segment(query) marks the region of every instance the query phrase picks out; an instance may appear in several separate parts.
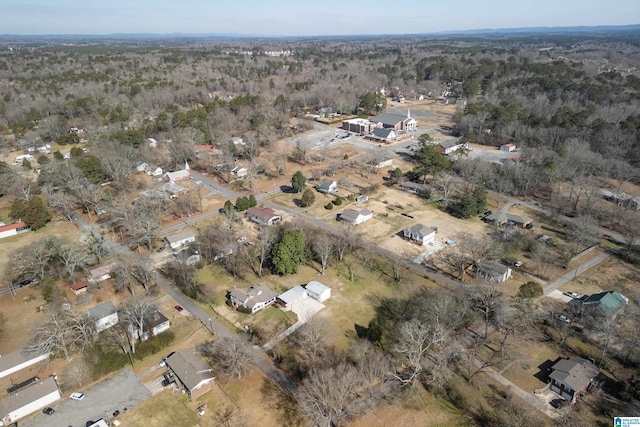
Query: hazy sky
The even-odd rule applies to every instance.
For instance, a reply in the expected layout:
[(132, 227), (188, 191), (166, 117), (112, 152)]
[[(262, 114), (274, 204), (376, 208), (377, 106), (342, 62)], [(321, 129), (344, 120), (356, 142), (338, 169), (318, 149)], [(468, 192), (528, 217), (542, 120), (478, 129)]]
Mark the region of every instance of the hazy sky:
[(222, 33), (280, 35), (331, 35), (424, 33), (454, 30), (543, 26), (608, 25), (640, 24), (640, 0), (403, 0), (367, 0), (173, 0), (0, 0), (0, 34), (92, 34), (129, 33)]

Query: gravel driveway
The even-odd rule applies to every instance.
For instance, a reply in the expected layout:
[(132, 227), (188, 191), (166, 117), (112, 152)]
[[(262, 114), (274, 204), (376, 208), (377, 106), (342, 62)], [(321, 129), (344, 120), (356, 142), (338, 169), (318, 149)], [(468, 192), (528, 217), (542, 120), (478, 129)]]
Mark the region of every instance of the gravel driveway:
[(53, 415), (47, 415), (40, 413), (30, 418), (18, 421), (20, 426), (35, 427), (49, 427), (84, 426), (87, 421), (91, 420), (96, 421), (101, 418), (110, 421), (113, 413), (117, 410), (124, 412), (125, 408), (129, 409), (150, 398), (151, 394), (130, 368), (120, 371), (117, 375), (94, 386), (87, 390), (73, 390), (85, 393), (85, 397), (81, 402), (67, 399), (52, 407), (56, 410)]

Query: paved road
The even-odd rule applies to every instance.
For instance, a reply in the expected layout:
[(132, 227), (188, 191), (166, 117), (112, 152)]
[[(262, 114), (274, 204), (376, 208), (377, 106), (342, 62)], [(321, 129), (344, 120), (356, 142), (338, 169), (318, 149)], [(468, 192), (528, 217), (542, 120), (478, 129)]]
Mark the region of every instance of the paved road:
[(87, 421), (91, 420), (96, 421), (102, 417), (107, 421), (111, 419), (113, 413), (117, 410), (124, 412), (125, 408), (130, 409), (148, 399), (151, 395), (145, 386), (129, 367), (114, 376), (92, 387), (88, 391), (78, 390), (85, 393), (85, 397), (81, 402), (67, 399), (54, 406), (55, 413), (51, 416), (40, 413), (30, 418), (18, 421), (21, 427), (41, 427), (84, 426)]
[[(168, 280), (160, 274), (156, 274), (156, 281), (158, 285), (180, 305), (201, 322), (211, 333), (215, 333), (219, 338), (232, 337), (236, 335), (223, 325), (213, 318), (192, 300), (184, 294)], [(298, 391), (296, 384), (265, 358), (265, 353), (259, 347), (253, 348), (252, 346), (251, 350), (253, 364), (257, 367), (268, 377), (276, 382), (285, 389), (294, 394)], [(133, 256), (129, 248), (114, 242), (107, 238), (106, 243), (113, 252), (125, 256)], [(92, 230), (98, 232), (93, 225), (89, 224), (78, 218), (76, 222), (80, 228), (88, 232)], [(203, 183), (205, 179), (213, 182), (206, 177), (202, 176)]]
[(609, 250), (577, 266), (555, 280), (547, 284), (543, 289), (545, 295), (548, 294), (557, 289), (566, 283), (574, 279), (578, 275), (586, 271), (605, 260), (608, 257), (613, 254), (613, 251)]

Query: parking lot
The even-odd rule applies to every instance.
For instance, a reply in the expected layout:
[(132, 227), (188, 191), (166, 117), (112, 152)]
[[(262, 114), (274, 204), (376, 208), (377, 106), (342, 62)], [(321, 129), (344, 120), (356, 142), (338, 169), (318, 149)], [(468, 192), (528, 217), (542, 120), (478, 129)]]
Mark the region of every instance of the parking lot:
[(148, 399), (151, 395), (149, 391), (138, 378), (131, 369), (125, 369), (115, 376), (86, 390), (76, 390), (85, 394), (84, 400), (78, 401), (72, 400), (67, 398), (56, 405), (51, 406), (56, 412), (51, 415), (46, 415), (40, 412), (31, 418), (19, 421), (19, 426), (35, 427), (84, 426), (88, 420), (96, 421), (101, 418), (108, 422), (112, 419), (112, 414), (116, 411), (124, 412), (129, 409)]

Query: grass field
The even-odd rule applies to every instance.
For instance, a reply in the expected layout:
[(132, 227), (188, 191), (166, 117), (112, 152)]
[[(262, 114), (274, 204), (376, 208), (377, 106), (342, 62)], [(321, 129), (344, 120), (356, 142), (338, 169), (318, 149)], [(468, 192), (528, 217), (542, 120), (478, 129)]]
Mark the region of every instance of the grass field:
[(199, 426), (199, 421), (186, 405), (187, 395), (180, 393), (174, 393), (170, 390), (166, 390), (141, 404), (134, 409), (122, 414), (119, 419), (121, 425), (133, 427), (145, 427), (149, 426), (162, 427), (178, 426), (183, 427)]

